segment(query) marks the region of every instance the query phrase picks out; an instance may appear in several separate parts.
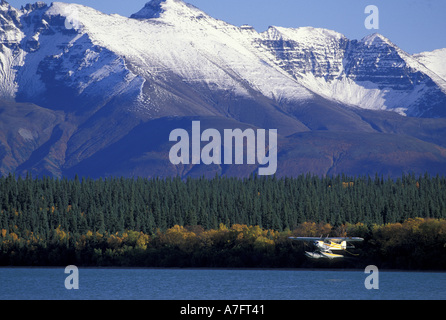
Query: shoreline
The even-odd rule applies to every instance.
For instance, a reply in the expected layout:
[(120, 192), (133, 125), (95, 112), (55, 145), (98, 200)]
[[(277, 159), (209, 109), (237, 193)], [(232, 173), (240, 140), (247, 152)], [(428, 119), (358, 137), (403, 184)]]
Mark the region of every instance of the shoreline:
[[(364, 270), (360, 268), (286, 268), (226, 268), (192, 267), (188, 268), (174, 267), (136, 267), (104, 266), (105, 267), (98, 266), (78, 266), (79, 269), (85, 269), (124, 270), (126, 269), (131, 270), (192, 270), (201, 271), (199, 270), (208, 271), (226, 271), (224, 270), (233, 271), (317, 271), (324, 272), (322, 271), (356, 272), (364, 272)], [(419, 273), (446, 273), (446, 270), (427, 270), (393, 269), (379, 269), (379, 272), (396, 272)], [(3, 269), (65, 269), (67, 266), (0, 266), (0, 270)]]

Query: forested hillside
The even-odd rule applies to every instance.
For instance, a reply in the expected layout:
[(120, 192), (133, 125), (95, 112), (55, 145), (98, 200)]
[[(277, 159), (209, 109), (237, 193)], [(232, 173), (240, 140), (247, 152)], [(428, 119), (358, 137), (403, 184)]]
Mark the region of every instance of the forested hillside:
[(290, 235), (310, 235), (361, 236), (366, 239), (356, 253), (368, 262), (374, 257), (376, 264), (382, 263), (389, 267), (432, 268), (441, 269), (446, 267), (446, 178), (439, 177), (405, 175), (396, 180), (379, 177), (351, 177), (339, 176), (322, 178), (308, 175), (295, 178), (254, 177), (247, 179), (224, 178), (204, 179), (120, 179), (93, 180), (89, 179), (19, 178), (10, 175), (0, 178), (0, 265), (54, 265), (74, 263), (81, 265), (104, 265), (242, 267), (288, 267), (309, 265), (303, 255), (304, 247), (289, 240)]
[(304, 176), (280, 179), (264, 177), (253, 177), (248, 179), (224, 178), (182, 180), (178, 178), (168, 179), (119, 179), (93, 180), (87, 179), (61, 180), (52, 178), (34, 179), (30, 177), (17, 179), (11, 176), (0, 178), (0, 229), (22, 232), (29, 231), (45, 237), (53, 230), (58, 227), (67, 232), (84, 233), (88, 230), (113, 233), (128, 230), (140, 231), (150, 234), (158, 229), (165, 230), (175, 225), (201, 225), (205, 230), (218, 228), (220, 223), (230, 226), (234, 224), (258, 225), (263, 228), (277, 230), (294, 229), (304, 221), (325, 222), (337, 226), (347, 222), (351, 223), (380, 224), (400, 222), (413, 217), (446, 218), (446, 178), (425, 176), (419, 177), (408, 175), (396, 180), (365, 177), (353, 178), (340, 176), (321, 178), (314, 176)]

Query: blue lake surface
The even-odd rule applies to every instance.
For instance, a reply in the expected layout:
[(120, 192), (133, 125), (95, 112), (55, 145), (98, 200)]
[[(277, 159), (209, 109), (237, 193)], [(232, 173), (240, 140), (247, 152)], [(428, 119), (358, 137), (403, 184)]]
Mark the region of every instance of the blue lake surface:
[(318, 299), (337, 300), (446, 300), (446, 273), (379, 271), (379, 289), (367, 290), (364, 283), (369, 274), (359, 271), (307, 270), (232, 270), (210, 269), (125, 269), (79, 268), (79, 290), (69, 290), (65, 289), (65, 280), (69, 275), (64, 272), (65, 268), (0, 268), (0, 300), (94, 300), (98, 299), (113, 300), (265, 300), (314, 300)]

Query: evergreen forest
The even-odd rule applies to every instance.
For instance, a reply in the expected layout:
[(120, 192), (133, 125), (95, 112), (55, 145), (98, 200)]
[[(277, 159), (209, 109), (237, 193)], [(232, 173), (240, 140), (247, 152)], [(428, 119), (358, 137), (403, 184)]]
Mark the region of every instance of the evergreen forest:
[[(172, 178), (161, 179), (125, 178), (88, 179), (76, 177), (72, 179), (18, 177), (11, 175), (0, 177), (0, 265), (55, 265), (179, 267), (361, 267), (370, 263), (387, 268), (412, 269), (446, 269), (446, 178), (441, 176), (428, 176), (403, 175), (396, 180), (379, 176), (350, 177), (342, 175), (327, 177), (304, 175), (293, 178), (284, 178), (252, 176), (244, 179), (224, 177), (188, 179)], [(335, 262), (309, 260), (304, 254), (309, 245), (288, 240), (288, 236), (360, 236), (366, 240), (354, 249), (350, 258)]]

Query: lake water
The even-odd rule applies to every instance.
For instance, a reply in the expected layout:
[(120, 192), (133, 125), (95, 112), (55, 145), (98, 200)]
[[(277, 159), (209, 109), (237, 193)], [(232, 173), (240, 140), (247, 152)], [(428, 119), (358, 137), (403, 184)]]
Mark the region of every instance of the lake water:
[(337, 299), (346, 300), (408, 300), (442, 300), (446, 299), (446, 273), (414, 272), (401, 272), (379, 271), (379, 289), (367, 290), (364, 283), (369, 275), (362, 271), (304, 270), (263, 270), (153, 269), (125, 269), (79, 268), (79, 290), (69, 290), (65, 289), (65, 280), (69, 275), (64, 272), (64, 268), (0, 268), (0, 300), (78, 300), (113, 299), (128, 300), (293, 300)]

